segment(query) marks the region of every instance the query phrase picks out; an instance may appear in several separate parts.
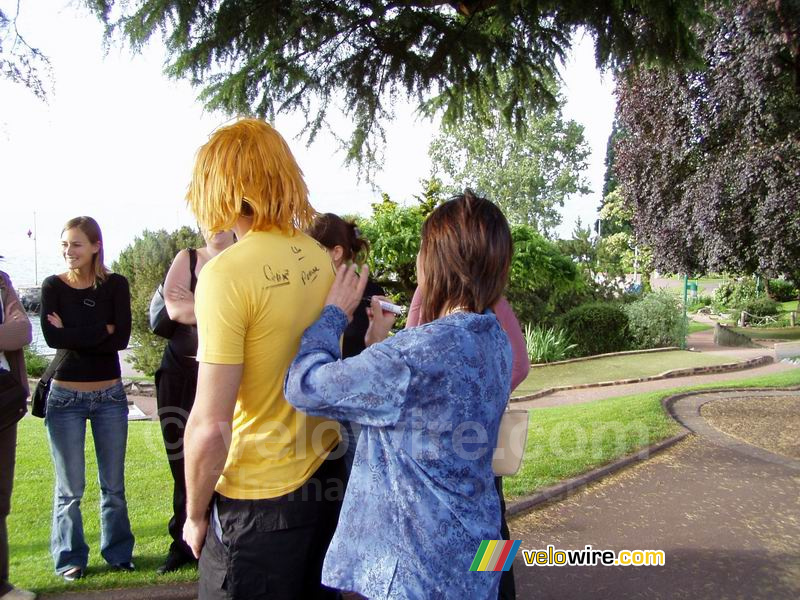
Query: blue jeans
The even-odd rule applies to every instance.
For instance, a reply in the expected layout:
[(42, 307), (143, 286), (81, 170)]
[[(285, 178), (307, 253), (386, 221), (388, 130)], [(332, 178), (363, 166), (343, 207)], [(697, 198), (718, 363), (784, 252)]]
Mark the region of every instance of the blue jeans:
[(51, 551), (57, 573), (62, 573), (73, 567), (86, 568), (89, 548), (85, 541), (80, 506), (85, 486), (85, 435), (87, 418), (91, 424), (97, 460), (101, 493), (101, 555), (111, 565), (130, 562), (134, 545), (125, 498), (124, 471), (128, 424), (128, 411), (126, 394), (121, 383), (99, 391), (87, 392), (72, 391), (53, 383), (48, 397), (45, 421), (56, 475), (51, 543)]

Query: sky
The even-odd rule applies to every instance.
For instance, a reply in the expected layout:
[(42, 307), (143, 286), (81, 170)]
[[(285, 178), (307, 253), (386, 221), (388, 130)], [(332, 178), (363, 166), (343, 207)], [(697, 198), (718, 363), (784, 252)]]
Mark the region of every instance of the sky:
[[(225, 114), (206, 112), (196, 98), (198, 91), (185, 81), (168, 79), (162, 72), (165, 52), (158, 40), (146, 47), (141, 54), (134, 54), (120, 44), (104, 47), (102, 24), (77, 3), (66, 0), (22, 0), (17, 26), (27, 41), (50, 57), (53, 69), (52, 88), (46, 104), (39, 101), (25, 88), (0, 79), (0, 255), (6, 256), (0, 267), (22, 284), (33, 284), (34, 243), (26, 234), (35, 227), (38, 280), (63, 266), (58, 253), (61, 225), (70, 218), (84, 213), (96, 217), (103, 231), (108, 264), (144, 229), (171, 229), (196, 223), (185, 207), (184, 197), (195, 153), (213, 130), (230, 119)], [(430, 175), (427, 147), (437, 129), (436, 123), (416, 118), (410, 105), (398, 104), (393, 122), (385, 123), (387, 139), (383, 169), (375, 175), (374, 187), (358, 179), (355, 169), (343, 167), (344, 155), (331, 135), (321, 133), (310, 148), (296, 136), (304, 123), (301, 114), (278, 118), (274, 125), (285, 136), (306, 176), (312, 205), (320, 211), (370, 215), (370, 205), (384, 192), (398, 202), (411, 202), (421, 191), (420, 180)], [(594, 66), (592, 39), (582, 35), (562, 73), (567, 104), (564, 115), (584, 125), (586, 138), (592, 152), (587, 176), (593, 193), (569, 199), (562, 211), (563, 222), (555, 234), (569, 238), (578, 217), (586, 225), (594, 221), (602, 187), (605, 151), (614, 111), (612, 76), (602, 77)], [(16, 13), (16, 0), (0, 0), (0, 7), (8, 14)], [(342, 127), (350, 127), (346, 116), (339, 116)]]

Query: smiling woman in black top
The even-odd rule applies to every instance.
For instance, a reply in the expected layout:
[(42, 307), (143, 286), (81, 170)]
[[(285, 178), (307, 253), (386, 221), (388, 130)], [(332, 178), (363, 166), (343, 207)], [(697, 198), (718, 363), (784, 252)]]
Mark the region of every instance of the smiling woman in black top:
[(101, 556), (116, 570), (133, 571), (132, 554), (134, 541), (129, 522), (124, 485), (124, 467), (127, 438), (127, 398), (122, 384), (118, 351), (127, 348), (131, 329), (130, 293), (127, 280), (120, 275), (109, 272), (103, 262), (103, 243), (99, 225), (90, 217), (76, 217), (64, 226), (61, 239), (62, 252), (68, 269), (65, 273), (48, 277), (43, 283), (41, 298), (41, 321), (43, 334), (49, 346), (58, 350), (55, 360), (60, 363), (53, 377), (45, 419), (56, 475), (51, 551), (57, 573), (69, 581), (81, 578), (87, 566), (89, 549), (85, 541), (80, 507), (85, 485), (84, 451), (86, 422), (91, 424), (97, 459), (101, 492)]

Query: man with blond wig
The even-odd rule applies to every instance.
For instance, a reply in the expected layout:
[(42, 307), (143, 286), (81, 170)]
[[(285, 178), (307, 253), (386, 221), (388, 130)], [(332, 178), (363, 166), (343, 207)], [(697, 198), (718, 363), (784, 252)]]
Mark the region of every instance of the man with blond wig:
[(302, 233), (313, 217), (302, 173), (282, 136), (265, 122), (254, 119), (243, 119), (216, 131), (198, 153), (187, 200), (201, 227), (211, 232), (234, 229), (239, 241), (206, 264), (197, 284), (195, 308), (199, 336), (197, 393), (185, 436), (187, 495), (187, 519), (183, 537), (200, 561), (200, 599), (296, 599), (336, 598), (336, 592), (320, 585), (322, 562), (339, 517), (344, 469), (340, 451), (331, 454), (340, 440), (337, 423), (308, 416), (288, 405), (282, 390), (284, 374), (297, 351), (303, 331), (319, 316), (334, 275), (329, 255), (311, 238)]

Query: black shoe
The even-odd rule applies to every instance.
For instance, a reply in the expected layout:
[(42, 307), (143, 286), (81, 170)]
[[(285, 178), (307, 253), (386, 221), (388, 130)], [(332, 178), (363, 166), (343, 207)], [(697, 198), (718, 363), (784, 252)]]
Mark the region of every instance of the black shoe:
[(193, 557), (188, 556), (184, 553), (176, 553), (170, 552), (162, 565), (158, 567), (156, 572), (161, 575), (176, 571), (183, 566), (189, 564), (196, 564), (197, 560)]
[(135, 571), (135, 567), (134, 563), (130, 562), (122, 562), (124, 563), (119, 563), (111, 565), (111, 569), (118, 571), (133, 572)]
[(73, 567), (62, 573), (61, 572), (61, 577), (66, 581), (75, 581), (82, 578), (84, 574), (84, 569), (79, 567)]

